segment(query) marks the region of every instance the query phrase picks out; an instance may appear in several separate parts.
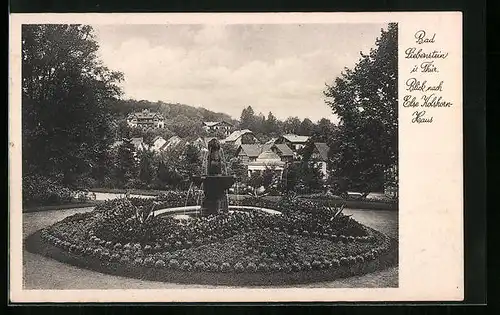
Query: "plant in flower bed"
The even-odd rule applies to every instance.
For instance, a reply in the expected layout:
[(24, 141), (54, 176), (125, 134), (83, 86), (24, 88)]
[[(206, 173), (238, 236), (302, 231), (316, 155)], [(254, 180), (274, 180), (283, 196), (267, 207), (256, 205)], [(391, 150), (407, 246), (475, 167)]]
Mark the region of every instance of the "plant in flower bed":
[(249, 199), (252, 204), (281, 210), (282, 215), (273, 215), (257, 212), (235, 212), (205, 217), (193, 217), (183, 223), (171, 216), (153, 216), (153, 210), (178, 205), (183, 194), (172, 193), (156, 199), (127, 198), (108, 201), (96, 207), (94, 211), (69, 217), (43, 230), (41, 234), (43, 239), (66, 252), (88, 259), (96, 259), (105, 265), (114, 264), (128, 268), (138, 267), (159, 270), (165, 269), (189, 272), (245, 273), (266, 272), (296, 272), (317, 269), (326, 269), (365, 263), (379, 256), (391, 247), (390, 239), (383, 234), (363, 226), (342, 213), (343, 207), (328, 208), (292, 197), (288, 197), (272, 205), (267, 201)]

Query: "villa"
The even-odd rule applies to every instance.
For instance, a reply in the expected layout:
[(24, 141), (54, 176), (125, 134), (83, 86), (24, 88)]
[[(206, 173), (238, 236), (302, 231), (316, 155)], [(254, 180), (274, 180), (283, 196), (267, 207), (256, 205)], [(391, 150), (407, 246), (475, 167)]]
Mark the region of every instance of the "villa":
[(151, 112), (147, 109), (145, 109), (140, 112), (132, 113), (127, 116), (127, 122), (129, 126), (133, 128), (152, 129), (165, 128), (165, 120), (163, 116), (159, 113), (155, 112)]

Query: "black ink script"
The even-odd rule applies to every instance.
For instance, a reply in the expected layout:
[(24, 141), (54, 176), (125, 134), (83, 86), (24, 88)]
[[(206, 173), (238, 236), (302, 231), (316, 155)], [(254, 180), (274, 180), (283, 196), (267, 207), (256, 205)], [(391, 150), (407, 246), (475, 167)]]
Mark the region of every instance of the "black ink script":
[(414, 78), (411, 78), (406, 81), (406, 86), (407, 86), (406, 90), (410, 92), (416, 91), (420, 91), (424, 92), (426, 89), (426, 83), (427, 81), (420, 82), (418, 79)]
[(432, 123), (433, 119), (433, 117), (425, 117), (426, 112), (424, 111), (415, 111), (412, 116), (413, 116), (412, 123), (419, 123), (417, 124), (426, 123)]
[(408, 59), (443, 59), (447, 58), (448, 54), (443, 52), (439, 50), (435, 50), (428, 52), (427, 52), (422, 49), (418, 49), (418, 50), (414, 47), (412, 47), (405, 50), (405, 58)]
[(435, 38), (436, 34), (434, 33), (432, 37), (428, 38), (426, 33), (424, 30), (420, 30), (415, 33), (416, 42), (417, 44), (434, 43)]

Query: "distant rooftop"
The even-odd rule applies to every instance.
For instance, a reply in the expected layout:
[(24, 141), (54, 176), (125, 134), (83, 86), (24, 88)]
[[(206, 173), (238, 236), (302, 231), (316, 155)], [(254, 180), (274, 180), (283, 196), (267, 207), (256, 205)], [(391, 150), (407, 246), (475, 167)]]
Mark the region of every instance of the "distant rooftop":
[(237, 130), (231, 133), (225, 140), (226, 142), (228, 141), (230, 142), (235, 141), (239, 138), (245, 134), (249, 133), (253, 134), (253, 132), (252, 131), (248, 129), (243, 129), (245, 130)]
[(227, 124), (232, 126), (232, 124), (228, 122), (224, 121), (219, 121), (215, 122), (204, 122), (204, 126), (205, 125), (209, 127), (215, 126), (219, 124)]
[(308, 141), (309, 139), (309, 137), (307, 136), (301, 136), (293, 134), (286, 134), (282, 136), (282, 137), (289, 141), (293, 143), (304, 143)]

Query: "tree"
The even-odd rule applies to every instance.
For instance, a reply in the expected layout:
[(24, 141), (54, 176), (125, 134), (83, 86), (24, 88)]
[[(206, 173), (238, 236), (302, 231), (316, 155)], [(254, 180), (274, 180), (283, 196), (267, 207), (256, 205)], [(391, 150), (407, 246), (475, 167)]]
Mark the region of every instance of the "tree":
[(154, 178), (155, 178), (154, 161), (154, 154), (152, 151), (144, 150), (140, 152), (139, 157), (139, 178), (143, 185), (147, 186), (151, 185)]
[(313, 122), (308, 118), (306, 118), (301, 122), (298, 133), (299, 135), (308, 136), (312, 135), (312, 134), (314, 131), (315, 126)]
[(252, 172), (248, 181), (248, 185), (253, 188), (256, 189), (260, 188), (263, 184), (263, 178), (261, 173), (257, 171), (258, 172)]
[(314, 142), (322, 142), (327, 143), (329, 142), (336, 137), (338, 131), (338, 127), (332, 123), (329, 119), (323, 118), (322, 119), (318, 121), (314, 128), (314, 130), (311, 136), (314, 140)]
[(229, 173), (232, 175), (236, 176), (237, 180), (241, 182), (245, 182), (247, 178), (248, 169), (246, 165), (242, 163), (240, 159), (236, 158), (232, 158), (229, 164)]
[(189, 144), (185, 148), (181, 164), (183, 167), (183, 172), (186, 180), (189, 180), (192, 175), (200, 174), (201, 170), (201, 165), (200, 150), (196, 146)]
[(121, 93), (118, 83), (123, 79), (123, 74), (110, 70), (101, 63), (97, 55), (98, 45), (95, 39), (92, 27), (80, 25), (56, 25), (52, 24), (34, 25), (27, 24), (22, 26), (22, 113), (23, 175), (36, 174), (60, 179), (66, 185), (72, 185), (79, 176), (84, 176), (105, 159), (102, 158), (112, 141), (111, 119), (107, 104)]
[(338, 136), (329, 146), (337, 148), (336, 153), (332, 156), (331, 165), (336, 176), (349, 179), (353, 184), (358, 183), (360, 189), (366, 192), (381, 189), (384, 183), (384, 173), (389, 169), (397, 164), (398, 152), (397, 117), (398, 119), (397, 68), (398, 64), (397, 57), (398, 42), (397, 37), (397, 24), (390, 23), (387, 30), (381, 30), (381, 35), (377, 40), (373, 49), (367, 54), (361, 53), (361, 58), (353, 69), (346, 69), (335, 81), (332, 85), (328, 85), (325, 92), (326, 102), (340, 119)]
[(293, 134), (298, 134), (300, 131), (301, 120), (297, 117), (290, 117), (286, 119), (283, 124), (283, 129), (284, 133)]
[(248, 108), (244, 108), (241, 114), (240, 121), (240, 129), (248, 129), (253, 130), (255, 126), (256, 117), (253, 108), (250, 106), (246, 107)]
[(118, 150), (116, 157), (117, 159), (115, 165), (114, 173), (114, 177), (121, 188), (131, 181), (137, 178), (137, 163), (135, 157), (135, 148), (130, 138), (124, 138), (123, 143), (119, 145)]
[(269, 111), (267, 118), (264, 123), (263, 129), (264, 133), (272, 137), (276, 137), (279, 133), (279, 126), (278, 121), (274, 115), (270, 112)]
[(262, 185), (263, 185), (265, 189), (267, 189), (274, 183), (276, 179), (276, 175), (275, 170), (274, 170), (271, 168), (266, 167), (266, 168), (262, 173)]

